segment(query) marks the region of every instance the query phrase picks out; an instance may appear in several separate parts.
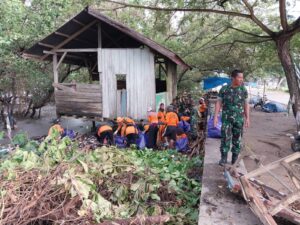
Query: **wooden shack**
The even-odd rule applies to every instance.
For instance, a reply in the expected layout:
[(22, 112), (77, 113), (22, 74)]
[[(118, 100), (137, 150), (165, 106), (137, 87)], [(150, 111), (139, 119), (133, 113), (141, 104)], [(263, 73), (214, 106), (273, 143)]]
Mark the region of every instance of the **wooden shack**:
[[(89, 7), (82, 11), (51, 34), (40, 41), (24, 52), (23, 57), (45, 61), (53, 61), (53, 67), (55, 94), (56, 109), (58, 116), (69, 115), (85, 116), (95, 118), (114, 118), (118, 116), (129, 116), (135, 119), (141, 119), (146, 117), (146, 111), (149, 106), (155, 107), (156, 102), (156, 94), (160, 92), (166, 92), (166, 103), (170, 103), (177, 93), (177, 65), (181, 66), (183, 70), (191, 68), (183, 60), (174, 53), (139, 33)], [(62, 63), (87, 67), (93, 81), (100, 81), (97, 84), (59, 83), (59, 79), (58, 68)], [(160, 71), (165, 72), (165, 79), (161, 79), (157, 74), (156, 64)]]

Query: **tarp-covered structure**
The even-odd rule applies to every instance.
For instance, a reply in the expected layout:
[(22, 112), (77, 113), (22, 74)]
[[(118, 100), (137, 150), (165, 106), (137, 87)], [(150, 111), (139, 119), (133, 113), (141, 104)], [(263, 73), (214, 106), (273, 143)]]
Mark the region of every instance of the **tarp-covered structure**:
[(217, 87), (221, 85), (227, 84), (231, 84), (231, 79), (224, 77), (208, 77), (203, 80), (204, 84), (203, 89), (204, 87), (204, 91), (205, 90), (211, 89)]

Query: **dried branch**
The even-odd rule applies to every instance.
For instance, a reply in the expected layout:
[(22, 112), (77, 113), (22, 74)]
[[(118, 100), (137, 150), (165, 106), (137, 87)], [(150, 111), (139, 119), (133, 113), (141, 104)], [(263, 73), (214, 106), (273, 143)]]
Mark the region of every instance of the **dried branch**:
[(266, 35), (263, 36), (259, 35), (249, 32), (242, 30), (241, 29), (229, 26), (228, 28), (231, 29), (238, 31), (245, 34), (259, 38), (270, 38), (270, 36)]
[(191, 12), (203, 12), (220, 14), (232, 16), (236, 16), (246, 18), (251, 18), (251, 15), (237, 12), (227, 11), (217, 10), (213, 9), (195, 8), (167, 8), (152, 6), (145, 6), (141, 5), (133, 4), (126, 3), (113, 0), (105, 0), (103, 1), (121, 5), (128, 7), (134, 8), (147, 9), (157, 11), (167, 11), (165, 12), (172, 11)]

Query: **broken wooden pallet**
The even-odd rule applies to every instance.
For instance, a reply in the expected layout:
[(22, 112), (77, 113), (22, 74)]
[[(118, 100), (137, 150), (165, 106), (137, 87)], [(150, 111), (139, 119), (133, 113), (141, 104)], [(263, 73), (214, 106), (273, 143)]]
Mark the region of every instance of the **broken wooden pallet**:
[[(290, 206), (295, 202), (300, 200), (300, 174), (293, 168), (292, 163), (300, 159), (300, 151), (291, 155), (274, 162), (250, 172), (245, 175), (240, 177), (240, 181), (243, 194), (245, 199), (256, 216), (258, 216), (264, 225), (277, 225), (276, 221), (274, 220), (273, 216), (278, 216), (283, 217), (288, 220), (296, 224), (300, 224), (300, 214), (296, 211), (292, 210)], [(259, 185), (254, 185), (251, 181), (251, 179), (263, 174), (267, 174), (274, 178), (274, 174), (272, 170), (279, 168), (285, 169), (291, 181), (290, 183), (293, 184), (293, 187), (288, 187), (289, 183), (279, 182), (278, 178), (276, 179), (282, 186), (286, 188), (286, 192), (289, 193), (284, 196), (280, 195), (269, 194), (268, 190)]]

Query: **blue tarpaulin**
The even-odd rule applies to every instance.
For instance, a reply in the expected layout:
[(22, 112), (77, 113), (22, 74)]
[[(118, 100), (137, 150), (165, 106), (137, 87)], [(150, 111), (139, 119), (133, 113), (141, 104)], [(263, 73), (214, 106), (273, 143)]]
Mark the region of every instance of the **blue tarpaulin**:
[(231, 84), (231, 79), (223, 77), (210, 77), (205, 79), (204, 80), (204, 90), (211, 89), (221, 85), (227, 84)]
[(286, 106), (280, 103), (272, 101), (273, 102), (269, 102), (263, 105), (263, 111), (271, 113), (282, 112), (287, 112)]

